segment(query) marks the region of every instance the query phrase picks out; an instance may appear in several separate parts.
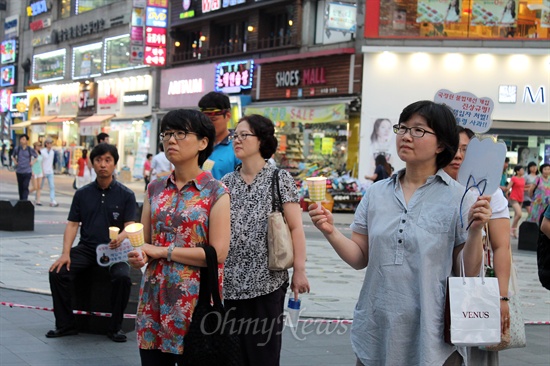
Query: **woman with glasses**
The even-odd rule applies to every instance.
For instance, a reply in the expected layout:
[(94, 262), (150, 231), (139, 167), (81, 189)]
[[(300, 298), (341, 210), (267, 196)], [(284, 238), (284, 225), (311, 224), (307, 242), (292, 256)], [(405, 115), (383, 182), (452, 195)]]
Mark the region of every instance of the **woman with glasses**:
[(209, 172), (202, 171), (200, 167), (212, 151), (215, 133), (211, 121), (200, 112), (192, 110), (171, 110), (162, 120), (160, 137), (167, 158), (174, 166), (174, 170), (170, 175), (150, 182), (144, 202), (141, 220), (146, 244), (142, 246), (141, 254), (135, 250), (129, 253), (129, 263), (137, 269), (147, 264), (142, 282), (136, 322), (136, 330), (142, 365), (183, 365), (184, 337), (188, 330), (200, 288), (199, 267), (206, 267), (204, 250), (199, 247), (210, 245), (215, 248), (221, 268), (228, 252), (230, 235), (229, 195), (224, 185), (213, 178)]
[[(247, 324), (251, 321), (259, 324), (248, 329), (240, 329), (238, 333), (241, 343), (246, 365), (279, 366), (282, 336), (284, 299), (288, 286), (289, 276), (287, 270), (273, 271), (268, 269), (267, 230), (267, 217), (272, 211), (272, 182), (276, 168), (267, 162), (276, 150), (278, 142), (274, 135), (274, 126), (272, 121), (259, 115), (250, 115), (242, 118), (238, 123), (232, 139), (236, 157), (242, 161), (242, 166), (221, 178), (231, 193), (231, 243), (229, 253), (225, 264), (224, 299), (230, 322), (234, 320), (236, 324)], [(292, 280), (290, 286), (296, 300), (300, 293), (310, 292), (305, 270), (306, 248), (297, 188), (291, 175), (286, 170), (279, 170), (278, 175), (280, 194), (276, 191), (274, 196), (281, 200), (284, 213), (291, 233), (294, 250), (294, 266)]]
[(458, 136), (455, 119), (451, 110), (445, 106), (429, 101), (418, 101), (404, 108), (393, 130), (397, 135), (396, 146), (399, 158), (405, 162), (406, 167), (390, 178), (375, 183), (368, 188), (356, 211), (350, 240), (335, 228), (333, 218), (329, 211), (315, 204), (309, 206), (312, 221), (328, 240), (340, 257), (354, 269), (366, 269), (366, 274), (355, 310), (351, 334), (352, 345), (358, 359), (357, 365), (461, 365), (462, 357), (455, 347), (444, 343), (444, 313), (446, 278), (457, 272), (463, 257), (467, 277), (479, 274), (482, 257), (481, 227), (489, 220), (491, 213), (488, 196), (480, 196), (468, 212), (460, 212), (460, 203), (465, 190), (442, 170), (453, 158), (458, 147)]

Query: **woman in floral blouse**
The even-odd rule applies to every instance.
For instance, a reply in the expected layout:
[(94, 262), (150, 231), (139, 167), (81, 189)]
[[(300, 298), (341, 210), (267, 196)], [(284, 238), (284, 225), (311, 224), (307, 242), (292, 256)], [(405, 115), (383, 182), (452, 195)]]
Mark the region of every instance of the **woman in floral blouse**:
[[(272, 209), (272, 198), (271, 191), (273, 175), (276, 168), (267, 162), (276, 150), (277, 144), (272, 121), (259, 115), (249, 115), (240, 120), (232, 137), (236, 157), (242, 161), (242, 166), (236, 171), (228, 174), (221, 179), (227, 186), (231, 195), (231, 245), (225, 265), (224, 296), (226, 309), (230, 318), (228, 324), (234, 319), (235, 330), (239, 335), (246, 365), (274, 366), (279, 364), (282, 336), (284, 299), (288, 284), (289, 276), (287, 271), (272, 271), (268, 269), (267, 232), (267, 218)], [(279, 174), (280, 191), (284, 214), (290, 228), (294, 249), (294, 265), (291, 286), (295, 299), (300, 293), (309, 292), (309, 285), (305, 271), (306, 249), (297, 189), (293, 178), (287, 171), (281, 170)]]
[[(142, 365), (155, 365), (182, 364), (182, 355), (185, 347), (184, 337), (189, 327), (194, 307), (198, 299), (200, 283), (200, 267), (206, 266), (204, 251), (200, 247), (210, 245), (216, 248), (219, 263), (223, 263), (227, 255), (230, 237), (229, 197), (223, 184), (213, 178), (209, 172), (202, 171), (200, 167), (212, 151), (215, 134), (211, 121), (200, 112), (192, 110), (176, 110), (168, 113), (162, 120), (160, 137), (167, 157), (176, 169), (168, 176), (150, 183), (147, 192), (147, 198), (144, 202), (141, 221), (144, 225), (144, 235), (146, 243), (142, 248), (143, 259), (137, 251), (129, 252), (129, 262), (133, 267), (140, 268), (148, 263), (142, 282), (136, 324), (136, 330)], [(209, 231), (210, 226), (217, 230)]]

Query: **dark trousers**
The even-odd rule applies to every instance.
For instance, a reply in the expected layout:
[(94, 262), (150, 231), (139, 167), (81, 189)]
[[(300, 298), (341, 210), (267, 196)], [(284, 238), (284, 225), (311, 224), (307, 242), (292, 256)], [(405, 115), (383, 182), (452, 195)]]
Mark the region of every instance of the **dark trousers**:
[[(57, 329), (74, 326), (75, 319), (71, 302), (71, 290), (72, 282), (77, 275), (88, 268), (93, 266), (97, 266), (96, 251), (95, 247), (82, 244), (80, 244), (75, 247), (71, 248), (70, 257), (71, 260), (69, 272), (64, 265), (59, 272), (54, 271), (49, 273), (49, 279), (52, 296)], [(110, 322), (109, 330), (115, 332), (121, 329), (124, 312), (129, 300), (131, 285), (129, 274), (130, 266), (125, 262), (115, 263), (109, 267), (109, 271), (111, 278), (111, 308), (112, 316)]]
[(183, 355), (179, 354), (165, 353), (160, 350), (156, 349), (152, 350), (148, 350), (140, 349), (139, 352), (140, 352), (141, 364), (143, 366), (173, 366), (177, 364), (179, 366), (185, 366), (183, 362)]
[(271, 293), (251, 299), (239, 300), (224, 300), (224, 304), (227, 314), (228, 321), (227, 326), (231, 325), (232, 329), (238, 331), (241, 347), (245, 361), (244, 366), (278, 366), (280, 363), (280, 355), (282, 344), (282, 334), (284, 323), (283, 315), (285, 294), (289, 283), (285, 283), (282, 287)]
[(29, 190), (29, 185), (32, 175), (32, 173), (16, 173), (17, 181), (18, 184), (19, 200), (28, 200)]

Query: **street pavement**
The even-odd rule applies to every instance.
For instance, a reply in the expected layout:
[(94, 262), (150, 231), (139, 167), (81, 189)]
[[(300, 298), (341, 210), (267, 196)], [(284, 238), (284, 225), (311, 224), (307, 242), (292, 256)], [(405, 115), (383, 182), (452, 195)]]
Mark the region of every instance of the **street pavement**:
[[(43, 206), (35, 206), (35, 230), (24, 232), (0, 231), (0, 301), (34, 307), (52, 307), (47, 272), (49, 267), (61, 253), (63, 231), (74, 191), (72, 185), (73, 177), (56, 174), (56, 194), (59, 207), (48, 207), (49, 198), (47, 182), (42, 193)], [(129, 343), (115, 344), (103, 336), (89, 334), (52, 340), (44, 337), (44, 333), (53, 327), (53, 315), (50, 311), (17, 307), (0, 306), (0, 365), (59, 365), (63, 364), (112, 365), (140, 364), (135, 341), (135, 332), (128, 333)], [(312, 225), (305, 212), (303, 218), (307, 241), (307, 271), (312, 293), (302, 296), (302, 318), (313, 318), (334, 320), (351, 319), (364, 276), (364, 270), (356, 271), (341, 261), (322, 235)], [(512, 239), (512, 248), (521, 294), (521, 303), (526, 325), (528, 347), (501, 352), (500, 365), (550, 365), (550, 293), (541, 286), (537, 276), (536, 252), (517, 250), (517, 239)], [(355, 365), (355, 360), (349, 341), (349, 325), (345, 322), (328, 323), (323, 321), (308, 326), (305, 322), (294, 332), (286, 327), (283, 337), (282, 365)], [(0, 200), (17, 200), (17, 191), (15, 173), (0, 169)], [(335, 222), (345, 235), (352, 235), (349, 227), (354, 215), (336, 213)], [(135, 192), (138, 202), (143, 200), (143, 181), (138, 181), (125, 184)]]

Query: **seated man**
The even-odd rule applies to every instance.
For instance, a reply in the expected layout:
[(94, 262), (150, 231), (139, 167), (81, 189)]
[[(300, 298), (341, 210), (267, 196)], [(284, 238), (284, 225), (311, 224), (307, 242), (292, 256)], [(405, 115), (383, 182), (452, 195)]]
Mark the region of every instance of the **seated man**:
[[(136, 200), (133, 192), (112, 177), (119, 158), (116, 146), (107, 144), (99, 144), (92, 151), (90, 157), (97, 176), (96, 180), (77, 190), (73, 198), (64, 235), (62, 253), (58, 260), (50, 267), (49, 281), (53, 300), (56, 328), (47, 332), (46, 337), (53, 338), (77, 334), (71, 301), (71, 284), (75, 276), (90, 267), (97, 266), (96, 249), (98, 245), (108, 243), (111, 249), (118, 247), (126, 236), (123, 228), (134, 222), (136, 214)], [(121, 329), (124, 311), (129, 301), (131, 285), (129, 274), (130, 268), (127, 262), (119, 262), (108, 267), (111, 276), (112, 290), (111, 296), (112, 314), (109, 328), (108, 337), (116, 342), (126, 342), (126, 336)], [(116, 240), (109, 240), (109, 226), (117, 226), (122, 231)], [(81, 225), (79, 244), (72, 248), (79, 226)]]

